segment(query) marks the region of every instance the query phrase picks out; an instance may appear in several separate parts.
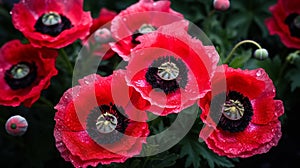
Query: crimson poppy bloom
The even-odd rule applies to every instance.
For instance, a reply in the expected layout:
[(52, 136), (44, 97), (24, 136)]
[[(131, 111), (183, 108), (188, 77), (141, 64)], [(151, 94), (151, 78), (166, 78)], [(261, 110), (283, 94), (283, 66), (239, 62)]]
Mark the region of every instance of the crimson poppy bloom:
[(31, 42), (33, 46), (38, 47), (44, 46), (50, 48), (61, 48), (66, 46), (72, 43), (78, 39), (83, 39), (89, 34), (89, 30), (92, 24), (92, 17), (90, 16), (90, 12), (84, 12), (82, 8), (83, 8), (83, 0), (71, 0), (67, 1), (59, 0), (21, 0), (19, 3), (15, 4), (12, 10), (12, 20), (15, 28), (22, 32), (27, 39)]
[(153, 106), (147, 110), (159, 115), (166, 115), (172, 113), (178, 113), (183, 109), (193, 104), (198, 99), (204, 96), (210, 89), (210, 79), (217, 65), (219, 57), (213, 46), (204, 46), (200, 40), (191, 37), (187, 32), (188, 22), (186, 21), (180, 21), (164, 26), (160, 27), (157, 31), (143, 35), (138, 38), (141, 43), (132, 50), (131, 57), (127, 67), (126, 79), (129, 86), (133, 87), (136, 91), (140, 93), (143, 99), (149, 102)]
[(50, 79), (58, 73), (55, 67), (55, 60), (58, 55), (57, 51), (50, 49), (40, 48), (35, 48), (29, 44), (23, 44), (18, 40), (12, 40), (3, 45), (0, 51), (0, 90), (1, 94), (0, 99), (0, 104), (8, 106), (19, 106), (22, 102), (25, 106), (30, 107), (35, 101), (39, 99), (41, 91), (46, 88), (50, 85)]
[(93, 24), (90, 29), (90, 34), (84, 41), (84, 47), (85, 47), (90, 51), (92, 55), (99, 56), (104, 60), (111, 58), (115, 53), (111, 48), (109, 44), (109, 42), (113, 42), (114, 40), (111, 33), (110, 28), (110, 22), (117, 14), (113, 11), (111, 11), (105, 8), (104, 8), (100, 10), (98, 18), (93, 19)]
[[(71, 161), (75, 167), (80, 167), (95, 166), (100, 163), (103, 164), (109, 164), (113, 162), (122, 162), (131, 157), (140, 153), (142, 148), (142, 144), (146, 142), (146, 137), (149, 133), (148, 126), (146, 122), (146, 113), (135, 110), (126, 104), (129, 103), (121, 99), (131, 94), (124, 93), (123, 87), (117, 88), (122, 84), (126, 85), (123, 71), (115, 71), (112, 76), (104, 77), (94, 74), (87, 76), (80, 80), (78, 85), (66, 91), (59, 102), (55, 107), (57, 111), (55, 118), (56, 123), (54, 131), (54, 135), (56, 140), (56, 145), (63, 158), (67, 161)], [(120, 97), (114, 97), (112, 92), (117, 92)]]
[(278, 0), (277, 4), (274, 4), (276, 5), (270, 7), (270, 10), (273, 16), (273, 17), (266, 19), (265, 23), (271, 35), (273, 35), (277, 34), (280, 38), (283, 44), (288, 47), (291, 48), (300, 49), (300, 14), (299, 1), (295, 0)]
[(111, 43), (112, 49), (116, 52), (127, 62), (130, 58), (130, 53), (131, 49), (135, 47), (136, 45), (140, 43), (137, 39), (138, 36), (154, 31), (161, 26), (169, 24), (183, 19), (183, 15), (177, 12), (173, 11), (170, 7), (170, 1), (159, 1), (155, 2), (152, 0), (141, 0), (137, 3), (132, 5), (126, 9), (120, 12), (112, 21), (111, 29), (113, 37), (116, 39), (117, 43)]
[[(276, 146), (281, 136), (281, 124), (278, 119), (284, 112), (282, 101), (278, 100), (274, 100), (275, 94), (275, 89), (272, 81), (264, 70), (260, 68), (255, 70), (247, 70), (235, 69), (225, 66), (224, 65), (225, 73), (220, 71), (214, 75), (216, 76), (214, 85), (217, 86), (225, 79), (227, 85), (225, 91), (217, 90), (215, 95), (212, 95), (210, 91), (199, 103), (202, 110), (201, 118), (206, 125), (200, 133), (200, 137), (205, 141), (209, 148), (218, 154), (232, 158), (237, 157), (249, 157), (254, 155), (268, 152), (272, 146)], [(221, 74), (225, 75), (223, 79)]]

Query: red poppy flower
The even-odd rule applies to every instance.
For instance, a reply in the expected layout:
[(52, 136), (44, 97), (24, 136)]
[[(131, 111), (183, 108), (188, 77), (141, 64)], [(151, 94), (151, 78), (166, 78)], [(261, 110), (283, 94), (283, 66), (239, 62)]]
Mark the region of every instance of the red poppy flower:
[[(56, 140), (56, 145), (62, 156), (66, 161), (71, 161), (75, 167), (80, 167), (95, 166), (100, 163), (103, 164), (109, 164), (113, 162), (122, 162), (131, 157), (140, 153), (142, 148), (142, 144), (146, 142), (146, 137), (149, 133), (148, 126), (146, 122), (146, 114), (136, 110), (127, 105), (128, 102), (121, 100), (131, 94), (124, 93), (123, 86), (126, 84), (123, 71), (115, 71), (112, 76), (104, 77), (94, 74), (85, 77), (79, 81), (79, 85), (72, 88), (66, 91), (59, 102), (55, 107), (57, 111), (55, 118), (56, 123), (54, 131), (54, 135)], [(120, 97), (114, 97), (112, 93), (118, 93)]]
[(110, 27), (110, 21), (117, 15), (114, 11), (110, 11), (104, 8), (100, 10), (99, 17), (95, 19), (93, 19), (93, 24), (90, 29), (90, 34), (84, 41), (84, 47), (93, 55), (101, 57), (104, 60), (111, 58), (115, 53), (111, 48), (109, 44), (109, 42), (113, 42), (114, 41), (111, 34)]
[(204, 96), (210, 89), (210, 78), (216, 68), (219, 57), (213, 46), (204, 46), (200, 40), (191, 37), (187, 32), (188, 22), (184, 21), (180, 21), (164, 26), (160, 27), (157, 31), (140, 36), (138, 39), (141, 43), (132, 50), (131, 57), (127, 67), (126, 79), (129, 86), (133, 87), (140, 95), (153, 106), (147, 110), (159, 115), (166, 115), (172, 113), (179, 113), (182, 109), (191, 105), (198, 99)]
[(137, 37), (143, 34), (154, 31), (161, 26), (169, 24), (173, 22), (178, 21), (183, 19), (183, 15), (177, 12), (173, 11), (170, 7), (170, 1), (159, 1), (155, 2), (152, 0), (141, 0), (137, 3), (132, 5), (126, 9), (120, 12), (112, 21), (111, 29), (113, 37), (115, 38), (117, 42), (112, 44), (112, 49), (116, 52), (126, 61), (128, 61), (130, 57), (130, 53), (131, 49), (135, 47), (136, 45), (140, 43), (137, 39)]
[(268, 29), (271, 35), (275, 35), (275, 34), (279, 35), (280, 38), (284, 45), (285, 45), (290, 48), (293, 48), (300, 49), (300, 14), (299, 1), (295, 0), (278, 0), (277, 4), (274, 4), (276, 5), (270, 7), (270, 10), (273, 15), (273, 17), (272, 18), (268, 18), (265, 22)]
[[(237, 157), (248, 157), (269, 151), (271, 147), (276, 146), (281, 136), (281, 124), (278, 119), (284, 112), (282, 101), (278, 100), (274, 100), (275, 94), (275, 89), (272, 81), (264, 70), (260, 68), (255, 70), (247, 70), (235, 69), (225, 66), (224, 65), (225, 72), (218, 71), (213, 85), (220, 89), (219, 85), (225, 80), (227, 85), (225, 91), (219, 90), (217, 88), (216, 94), (212, 96), (210, 91), (204, 98), (200, 100), (200, 106), (202, 110), (201, 118), (206, 125), (200, 133), (200, 137), (205, 141), (209, 148), (218, 154), (232, 158)], [(224, 79), (221, 75), (226, 75), (226, 79)]]
[(33, 46), (38, 47), (44, 46), (50, 48), (61, 48), (66, 46), (72, 43), (78, 39), (84, 39), (89, 33), (90, 26), (92, 25), (92, 19), (89, 12), (84, 12), (82, 8), (83, 8), (83, 0), (71, 0), (67, 1), (59, 0), (21, 0), (19, 3), (15, 4), (12, 10), (12, 20), (15, 27), (23, 33), (26, 38), (31, 42)]
[(50, 49), (40, 48), (35, 48), (29, 44), (23, 44), (18, 40), (13, 40), (3, 45), (0, 51), (0, 90), (1, 94), (0, 99), (0, 104), (8, 106), (19, 106), (22, 102), (25, 106), (30, 107), (35, 101), (39, 99), (41, 91), (46, 88), (50, 85), (50, 79), (58, 73), (55, 67), (55, 60), (58, 55), (57, 51)]

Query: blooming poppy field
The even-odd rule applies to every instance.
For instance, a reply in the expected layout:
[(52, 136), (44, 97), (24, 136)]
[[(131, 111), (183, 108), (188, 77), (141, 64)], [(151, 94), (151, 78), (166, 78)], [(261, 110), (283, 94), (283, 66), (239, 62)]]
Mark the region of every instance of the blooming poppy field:
[(102, 0), (0, 0), (0, 167), (36, 168), (43, 167), (87, 167), (108, 168), (141, 167), (145, 168), (198, 167), (289, 167), (298, 163), (300, 148), (298, 131), (293, 131), (297, 126), (300, 98), (300, 6), (296, 0), (254, 0), (250, 1), (232, 0)]

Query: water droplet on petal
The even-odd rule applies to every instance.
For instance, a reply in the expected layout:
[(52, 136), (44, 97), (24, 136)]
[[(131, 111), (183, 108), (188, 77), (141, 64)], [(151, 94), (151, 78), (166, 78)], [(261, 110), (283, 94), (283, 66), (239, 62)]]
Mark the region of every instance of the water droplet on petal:
[(258, 77), (262, 75), (261, 69), (260, 71), (259, 69), (256, 73), (256, 77), (257, 75)]

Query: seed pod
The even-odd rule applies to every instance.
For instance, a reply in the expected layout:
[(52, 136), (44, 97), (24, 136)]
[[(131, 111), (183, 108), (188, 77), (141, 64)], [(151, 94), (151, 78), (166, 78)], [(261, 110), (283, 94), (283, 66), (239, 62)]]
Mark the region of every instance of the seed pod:
[(258, 59), (263, 60), (267, 58), (268, 58), (268, 51), (267, 50), (262, 48), (263, 49), (259, 49), (255, 50), (254, 55), (254, 57)]
[(97, 30), (96, 30), (94, 34), (94, 38), (96, 42), (103, 44), (103, 43), (107, 43), (111, 41), (112, 41), (112, 35), (110, 30), (106, 28), (101, 28)]
[(28, 124), (26, 119), (19, 115), (15, 115), (15, 116), (10, 117), (7, 121), (5, 125), (5, 130), (6, 128), (7, 133), (13, 136), (22, 136), (27, 130)]

